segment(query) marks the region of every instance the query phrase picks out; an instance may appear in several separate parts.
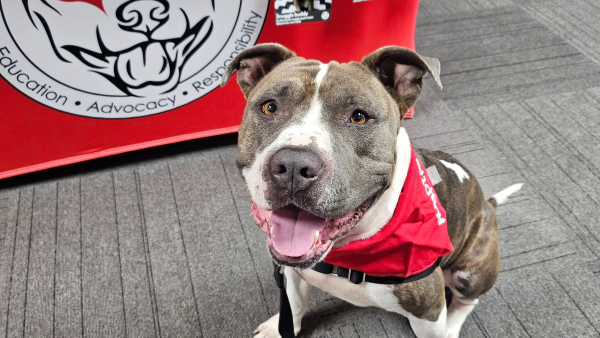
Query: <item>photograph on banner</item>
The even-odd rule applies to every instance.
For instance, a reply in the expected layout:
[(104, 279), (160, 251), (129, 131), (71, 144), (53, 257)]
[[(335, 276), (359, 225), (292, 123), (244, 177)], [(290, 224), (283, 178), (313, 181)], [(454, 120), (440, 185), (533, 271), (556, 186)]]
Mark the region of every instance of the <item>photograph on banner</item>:
[(311, 22), (326, 21), (330, 19), (331, 13), (332, 0), (276, 0), (275, 5), (276, 25), (282, 25), (297, 24)]

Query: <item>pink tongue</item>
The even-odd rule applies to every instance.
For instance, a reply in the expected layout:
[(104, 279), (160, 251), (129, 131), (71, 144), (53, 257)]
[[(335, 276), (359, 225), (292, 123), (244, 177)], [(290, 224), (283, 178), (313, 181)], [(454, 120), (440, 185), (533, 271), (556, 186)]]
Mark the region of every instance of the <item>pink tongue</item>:
[(269, 223), (273, 226), (272, 230), (273, 242), (276, 248), (281, 254), (291, 257), (299, 257), (305, 254), (311, 249), (314, 242), (316, 231), (322, 231), (325, 226), (326, 219), (314, 215), (293, 205), (290, 205), (274, 210), (270, 219)]

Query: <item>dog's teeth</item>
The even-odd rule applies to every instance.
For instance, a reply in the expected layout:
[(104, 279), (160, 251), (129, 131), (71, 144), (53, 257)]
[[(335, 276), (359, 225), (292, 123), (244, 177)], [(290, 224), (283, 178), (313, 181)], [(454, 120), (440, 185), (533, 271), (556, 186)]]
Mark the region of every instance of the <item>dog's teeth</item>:
[(317, 242), (319, 238), (319, 231), (316, 231), (314, 241), (312, 247), (314, 247)]

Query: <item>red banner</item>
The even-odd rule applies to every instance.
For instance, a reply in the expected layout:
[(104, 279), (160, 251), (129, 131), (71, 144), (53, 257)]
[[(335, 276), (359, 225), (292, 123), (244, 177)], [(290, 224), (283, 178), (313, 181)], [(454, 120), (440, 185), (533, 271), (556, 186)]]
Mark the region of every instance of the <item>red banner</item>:
[[(237, 131), (245, 103), (242, 93), (234, 83), (222, 88), (218, 86), (224, 66), (241, 50), (257, 43), (278, 42), (293, 50), (300, 56), (324, 61), (359, 61), (365, 55), (384, 45), (398, 45), (414, 48), (414, 33), (418, 1), (371, 0), (356, 2), (348, 0), (317, 0), (309, 11), (294, 15), (293, 1), (189, 0), (3, 0), (0, 4), (2, 20), (0, 27), (0, 179), (38, 170), (154, 146)], [(308, 22), (293, 23), (297, 17)]]

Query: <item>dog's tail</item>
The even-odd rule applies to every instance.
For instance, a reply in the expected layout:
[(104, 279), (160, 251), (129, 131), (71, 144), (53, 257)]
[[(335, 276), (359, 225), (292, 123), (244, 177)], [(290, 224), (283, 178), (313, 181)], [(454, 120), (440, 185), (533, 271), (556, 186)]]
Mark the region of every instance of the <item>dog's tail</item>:
[(520, 184), (515, 184), (497, 193), (487, 200), (495, 207), (505, 203), (511, 195), (517, 192), (522, 188), (523, 184), (524, 183), (518, 183)]

